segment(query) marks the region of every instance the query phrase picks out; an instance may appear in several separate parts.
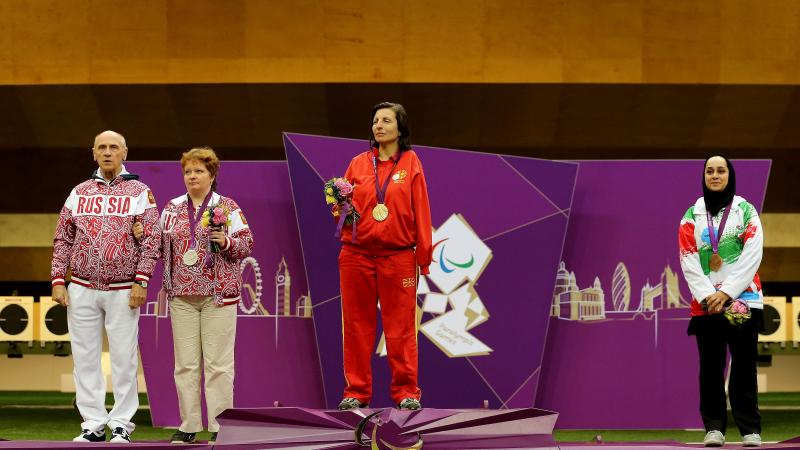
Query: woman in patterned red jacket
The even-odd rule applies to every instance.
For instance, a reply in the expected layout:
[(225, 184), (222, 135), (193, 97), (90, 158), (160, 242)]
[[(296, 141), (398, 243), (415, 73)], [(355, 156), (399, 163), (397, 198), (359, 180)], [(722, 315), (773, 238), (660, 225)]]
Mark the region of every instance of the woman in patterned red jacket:
[[(212, 148), (194, 148), (183, 154), (181, 162), (187, 193), (170, 201), (162, 212), (162, 255), (164, 262), (164, 288), (170, 301), (170, 313), (173, 333), (175, 360), (175, 379), (182, 423), (172, 437), (172, 443), (189, 443), (195, 441), (196, 433), (202, 430), (200, 395), (200, 360), (204, 366), (205, 392), (209, 430), (214, 441), (219, 428), (216, 416), (226, 409), (233, 407), (234, 350), (237, 310), (237, 304), (240, 299), (242, 282), (240, 268), (241, 261), (251, 253), (253, 238), (243, 214), (236, 202), (215, 192), (219, 161)], [(210, 213), (218, 209), (227, 224), (217, 228), (208, 223)]]

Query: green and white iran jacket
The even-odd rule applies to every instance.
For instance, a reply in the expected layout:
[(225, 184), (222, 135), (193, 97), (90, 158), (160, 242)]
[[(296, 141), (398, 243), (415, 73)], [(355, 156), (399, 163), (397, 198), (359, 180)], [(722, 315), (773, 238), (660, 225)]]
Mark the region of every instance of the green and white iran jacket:
[[(718, 252), (724, 263), (719, 271), (711, 271), (709, 266), (712, 250), (709, 235), (705, 203), (702, 196), (686, 212), (680, 224), (679, 233), (680, 262), (686, 280), (693, 297), (692, 304), (692, 316), (708, 314), (699, 303), (717, 290), (721, 290), (732, 298), (746, 301), (751, 308), (763, 309), (763, 297), (760, 280), (757, 272), (762, 258), (763, 250), (763, 229), (757, 212), (754, 206), (741, 197), (734, 196), (725, 228), (719, 240)], [(712, 220), (714, 228), (717, 231), (723, 215), (724, 208)]]

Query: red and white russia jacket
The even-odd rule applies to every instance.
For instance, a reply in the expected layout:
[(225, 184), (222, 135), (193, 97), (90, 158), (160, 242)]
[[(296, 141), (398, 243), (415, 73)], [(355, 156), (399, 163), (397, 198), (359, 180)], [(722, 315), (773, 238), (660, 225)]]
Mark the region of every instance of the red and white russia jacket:
[[(164, 272), (163, 287), (170, 299), (177, 296), (214, 296), (216, 304), (220, 306), (237, 303), (241, 297), (242, 280), (241, 273), (241, 261), (251, 254), (253, 243), (252, 233), (240, 208), (232, 199), (213, 193), (208, 207), (219, 205), (229, 211), (230, 223), (226, 231), (226, 243), (218, 253), (211, 253), (209, 246), (209, 228), (203, 226), (199, 219), (195, 226), (196, 249), (199, 257), (198, 262), (191, 266), (186, 266), (183, 262), (183, 256), (190, 247), (191, 238), (189, 229), (188, 202), (187, 195), (180, 196), (170, 201), (162, 212), (160, 223), (162, 231), (162, 255), (164, 263)], [(207, 254), (212, 264), (206, 264)]]
[[(80, 184), (73, 189), (62, 208), (55, 233), (51, 275), (52, 285), (64, 285), (67, 272), (71, 267), (71, 282), (93, 289), (102, 290), (112, 290), (129, 289), (134, 280), (149, 280), (158, 256), (161, 235), (155, 198), (147, 186), (138, 180), (138, 176), (127, 172), (123, 166), (120, 174), (109, 183), (96, 170), (90, 179)], [(145, 236), (138, 244), (132, 233), (133, 223), (138, 220), (144, 226)]]

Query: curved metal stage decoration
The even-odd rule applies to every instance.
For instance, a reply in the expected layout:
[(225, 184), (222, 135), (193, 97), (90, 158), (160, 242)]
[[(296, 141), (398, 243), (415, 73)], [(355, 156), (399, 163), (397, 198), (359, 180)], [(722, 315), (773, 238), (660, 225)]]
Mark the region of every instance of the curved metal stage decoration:
[(514, 449), (557, 449), (552, 433), (558, 414), (553, 412), (531, 408), (496, 410), (455, 410), (426, 408), (418, 411), (401, 410), (394, 408), (345, 411), (282, 407), (278, 408), (256, 408), (228, 410), (218, 417), (221, 427), (216, 445), (227, 448), (335, 450), (423, 450)]

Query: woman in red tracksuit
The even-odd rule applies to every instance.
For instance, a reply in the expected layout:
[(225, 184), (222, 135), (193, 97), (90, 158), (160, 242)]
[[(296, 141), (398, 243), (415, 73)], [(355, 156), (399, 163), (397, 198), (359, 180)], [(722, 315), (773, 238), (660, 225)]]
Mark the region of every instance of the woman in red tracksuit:
[(431, 260), (432, 228), (427, 189), (421, 162), (410, 146), (408, 119), (403, 105), (385, 102), (372, 107), (371, 149), (353, 158), (344, 177), (355, 186), (352, 200), (353, 206), (362, 215), (355, 227), (344, 227), (341, 237), (343, 244), (339, 257), (341, 295), (342, 299), (344, 363), (346, 387), (339, 409), (348, 410), (366, 406), (372, 398), (372, 382), (370, 360), (375, 339), (379, 300), (391, 375), (391, 398), (402, 409), (416, 410), (420, 408), (421, 391), (418, 384), (418, 354), (416, 320), (416, 287), (419, 274), (428, 274)]

